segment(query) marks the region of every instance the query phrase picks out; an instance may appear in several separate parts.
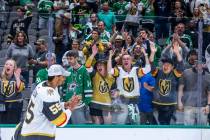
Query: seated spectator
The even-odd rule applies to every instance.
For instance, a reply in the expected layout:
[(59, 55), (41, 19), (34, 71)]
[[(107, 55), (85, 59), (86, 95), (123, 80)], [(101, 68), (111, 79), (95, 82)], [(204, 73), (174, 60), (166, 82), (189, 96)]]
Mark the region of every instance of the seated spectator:
[(14, 60), (10, 59), (8, 59), (5, 63), (2, 73), (1, 72), (0, 85), (1, 90), (0, 97), (0, 105), (1, 103), (0, 112), (0, 124), (16, 124), (20, 122), (22, 111), (23, 105), (23, 101), (21, 92), (24, 90), (25, 86), (23, 80), (21, 76), (21, 68), (17, 68), (16, 62)]

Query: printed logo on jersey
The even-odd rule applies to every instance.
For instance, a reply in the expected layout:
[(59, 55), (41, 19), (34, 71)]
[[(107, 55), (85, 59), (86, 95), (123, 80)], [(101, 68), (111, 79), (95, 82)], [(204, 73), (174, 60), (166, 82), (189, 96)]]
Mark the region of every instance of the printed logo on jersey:
[(117, 14), (120, 15), (122, 15), (124, 11), (122, 10), (124, 9), (119, 9), (121, 10), (118, 10)]
[(109, 92), (109, 87), (107, 83), (107, 82), (104, 81), (100, 81), (99, 85), (99, 89), (100, 93), (104, 94), (105, 93)]
[(68, 84), (68, 90), (71, 91), (75, 91), (77, 86), (78, 85), (74, 82), (70, 84)]
[(171, 88), (171, 80), (160, 79), (159, 81), (159, 85), (160, 93), (162, 96), (166, 96), (169, 92), (170, 94)]
[(48, 89), (47, 92), (47, 94), (51, 96), (51, 94), (52, 96), (54, 92), (53, 89)]
[(1, 93), (5, 95), (6, 97), (10, 97), (15, 94), (15, 86), (16, 82), (14, 81), (10, 81), (9, 87), (8, 85), (8, 81), (2, 81), (1, 84)]
[(124, 90), (128, 92), (132, 92), (134, 89), (134, 79), (131, 77), (125, 77), (127, 78), (123, 78), (123, 86)]

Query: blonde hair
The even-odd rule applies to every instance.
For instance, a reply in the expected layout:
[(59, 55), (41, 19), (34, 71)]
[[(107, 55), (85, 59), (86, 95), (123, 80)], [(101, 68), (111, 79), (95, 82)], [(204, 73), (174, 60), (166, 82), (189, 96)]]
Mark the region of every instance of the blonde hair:
[(15, 60), (11, 59), (10, 59), (6, 60), (6, 61), (3, 68), (1, 75), (1, 79), (4, 80), (6, 80), (8, 75), (7, 76), (6, 71), (5, 64), (9, 61), (11, 61), (14, 65), (14, 70), (18, 69), (17, 68), (17, 65)]

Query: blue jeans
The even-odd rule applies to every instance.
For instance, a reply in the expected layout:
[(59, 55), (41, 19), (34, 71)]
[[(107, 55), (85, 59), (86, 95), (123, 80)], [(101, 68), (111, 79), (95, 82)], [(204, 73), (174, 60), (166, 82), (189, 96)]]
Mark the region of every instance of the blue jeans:
[(83, 107), (76, 109), (72, 112), (71, 118), (70, 122), (71, 120), (71, 124), (87, 124), (86, 114), (85, 110), (86, 112), (85, 107), (84, 105)]
[(189, 106), (185, 106), (184, 109), (184, 124), (187, 125), (194, 125), (199, 124), (197, 125), (202, 125), (206, 126), (207, 125), (207, 121), (208, 115), (203, 112), (203, 108), (201, 107), (195, 107)]

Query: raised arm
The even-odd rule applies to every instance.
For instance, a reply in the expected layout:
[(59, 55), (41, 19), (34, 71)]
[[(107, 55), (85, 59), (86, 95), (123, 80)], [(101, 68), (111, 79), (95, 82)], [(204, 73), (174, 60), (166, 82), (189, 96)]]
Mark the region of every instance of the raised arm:
[(114, 54), (114, 51), (112, 50), (109, 51), (109, 56), (107, 66), (107, 70), (109, 74), (111, 74), (112, 66), (112, 58)]

